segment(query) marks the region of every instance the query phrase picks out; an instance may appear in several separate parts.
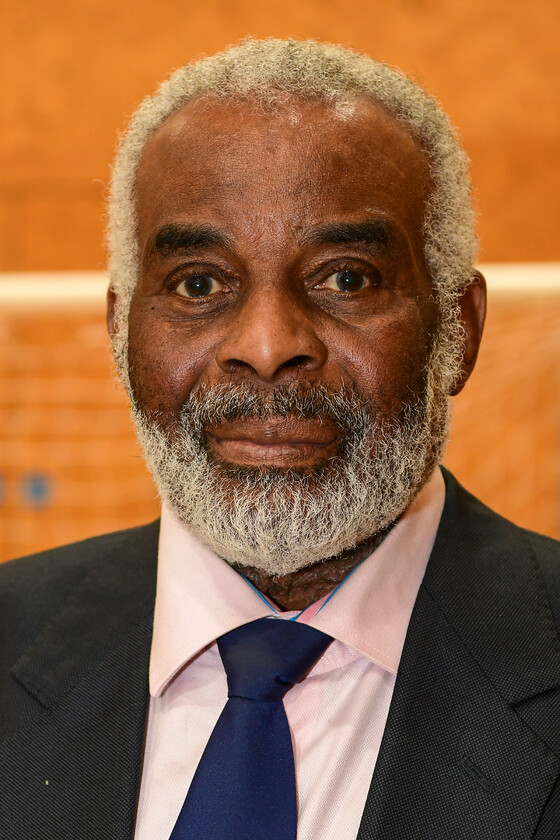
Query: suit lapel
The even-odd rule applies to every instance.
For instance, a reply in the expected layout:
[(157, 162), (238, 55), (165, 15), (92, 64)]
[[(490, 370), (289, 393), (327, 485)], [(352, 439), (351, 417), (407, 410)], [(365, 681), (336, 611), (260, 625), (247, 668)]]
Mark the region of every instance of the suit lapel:
[(4, 771), (11, 834), (0, 832), (3, 837), (24, 837), (28, 840), (62, 840), (81, 837), (103, 840), (132, 840), (148, 698), (148, 668), (155, 588), (155, 564), (157, 553), (157, 526), (132, 532), (92, 565), (85, 577), (12, 669), (19, 723), (0, 746), (1, 765)]
[(447, 489), (446, 504), (434, 550), (411, 618), (388, 720), (358, 839), (412, 840), (429, 838), (530, 840), (560, 771), (559, 757), (550, 747), (552, 739), (541, 721), (552, 717), (534, 713), (560, 683), (560, 648), (536, 564), (518, 529), (488, 511), (446, 475)]

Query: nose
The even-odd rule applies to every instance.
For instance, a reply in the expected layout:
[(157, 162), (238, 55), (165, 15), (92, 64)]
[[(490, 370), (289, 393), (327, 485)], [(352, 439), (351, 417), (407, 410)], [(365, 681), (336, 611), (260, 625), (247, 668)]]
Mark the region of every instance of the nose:
[(299, 371), (311, 372), (319, 369), (324, 365), (328, 355), (326, 345), (319, 339), (309, 314), (295, 300), (284, 294), (266, 289), (250, 294), (230, 323), (226, 337), (219, 348), (216, 357), (217, 365), (226, 373), (250, 374), (268, 383), (292, 376)]

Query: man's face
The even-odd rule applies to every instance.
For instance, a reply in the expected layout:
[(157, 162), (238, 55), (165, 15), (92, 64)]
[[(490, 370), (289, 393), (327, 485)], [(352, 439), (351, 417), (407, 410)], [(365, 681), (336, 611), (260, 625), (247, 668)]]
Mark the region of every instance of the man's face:
[[(134, 399), (145, 424), (160, 437), (147, 445), (170, 450), (187, 471), (194, 452), (183, 455), (185, 422), (199, 410), (193, 448), (201, 450), (222, 506), (245, 504), (245, 517), (250, 520), (258, 492), (272, 505), (273, 484), (280, 481), (278, 498), (300, 500), (297, 483), (320, 495), (312, 483), (349, 454), (347, 436), (361, 436), (359, 460), (372, 460), (379, 473), (380, 459), (409, 460), (410, 452), (394, 452), (395, 444), (417, 448), (413, 437), (423, 423), (424, 451), (409, 484), (378, 520), (371, 511), (354, 536), (332, 541), (331, 554), (363, 539), (399, 515), (435, 463), (428, 437), (446, 423), (427, 416), (425, 400), (428, 362), (437, 325), (437, 307), (423, 257), (422, 218), (431, 185), (426, 157), (404, 127), (371, 103), (359, 99), (353, 114), (344, 121), (327, 105), (293, 101), (274, 115), (250, 104), (197, 100), (170, 117), (148, 142), (141, 160), (136, 187), (140, 275), (129, 314), (129, 373)], [(252, 563), (247, 557), (208, 536), (208, 541), (228, 559)], [(362, 431), (352, 427), (352, 416), (360, 414)], [(177, 502), (178, 488), (162, 492)], [(336, 405), (322, 410), (333, 394)], [(256, 491), (252, 479), (263, 480)]]

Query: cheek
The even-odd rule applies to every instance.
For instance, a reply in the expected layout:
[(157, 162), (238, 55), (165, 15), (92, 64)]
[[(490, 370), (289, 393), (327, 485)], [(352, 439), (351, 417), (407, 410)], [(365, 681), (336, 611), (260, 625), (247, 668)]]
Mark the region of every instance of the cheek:
[(129, 320), (129, 363), (131, 387), (139, 405), (147, 412), (176, 413), (199, 380), (211, 354), (205, 336), (198, 335), (196, 340), (189, 340), (184, 325), (157, 316), (157, 305), (132, 305)]
[(338, 363), (366, 401), (377, 412), (393, 416), (416, 395), (424, 392), (426, 368), (430, 350), (430, 342), (421, 317), (409, 317), (399, 319), (378, 319), (371, 327), (357, 330), (346, 330), (345, 341), (332, 339), (333, 345), (337, 347)]

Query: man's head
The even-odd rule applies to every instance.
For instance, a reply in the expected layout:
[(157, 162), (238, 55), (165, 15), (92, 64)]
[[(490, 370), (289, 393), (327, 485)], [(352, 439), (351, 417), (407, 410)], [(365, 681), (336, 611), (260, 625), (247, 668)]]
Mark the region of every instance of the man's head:
[(131, 394), (140, 437), (162, 493), (182, 520), (227, 560), (285, 573), (349, 549), (391, 524), (409, 504), (440, 458), (447, 432), (447, 396), (462, 385), (474, 364), (482, 322), (481, 287), (473, 284), (474, 237), (465, 159), (448, 123), (431, 98), (396, 71), (348, 51), (309, 42), (251, 42), (177, 72), (136, 114), (121, 146), (113, 180), (110, 235), (111, 267), (110, 320), (119, 371)]

